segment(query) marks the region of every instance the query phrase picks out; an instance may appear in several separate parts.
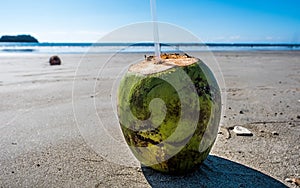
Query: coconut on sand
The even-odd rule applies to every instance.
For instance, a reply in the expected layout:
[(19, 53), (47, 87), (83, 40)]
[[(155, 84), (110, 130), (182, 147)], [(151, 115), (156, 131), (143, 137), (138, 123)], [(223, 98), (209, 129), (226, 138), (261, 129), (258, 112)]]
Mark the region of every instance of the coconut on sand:
[(159, 171), (171, 174), (183, 174), (194, 170), (205, 160), (209, 153), (215, 140), (220, 119), (221, 111), (221, 103), (220, 90), (216, 80), (209, 68), (198, 58), (191, 57), (186, 54), (162, 54), (159, 62), (155, 57), (149, 57), (137, 64), (132, 65), (121, 81), (118, 92), (118, 112), (119, 120), (124, 137), (131, 150), (137, 159), (144, 165)]

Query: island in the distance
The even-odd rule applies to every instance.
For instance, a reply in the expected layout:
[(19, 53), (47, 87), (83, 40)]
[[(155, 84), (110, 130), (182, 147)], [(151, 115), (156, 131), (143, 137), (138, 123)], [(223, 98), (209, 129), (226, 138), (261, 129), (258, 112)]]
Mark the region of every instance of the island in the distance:
[(19, 35), (13, 36), (5, 35), (0, 38), (0, 42), (25, 42), (34, 43), (38, 43), (38, 40), (32, 36), (30, 35)]

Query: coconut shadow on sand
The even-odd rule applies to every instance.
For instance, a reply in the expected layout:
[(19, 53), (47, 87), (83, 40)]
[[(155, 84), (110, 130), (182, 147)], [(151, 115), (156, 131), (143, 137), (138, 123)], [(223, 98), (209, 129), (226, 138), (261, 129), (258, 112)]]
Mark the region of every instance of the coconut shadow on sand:
[(209, 155), (202, 165), (200, 166), (198, 170), (193, 173), (187, 175), (181, 176), (173, 176), (160, 173), (151, 169), (147, 167), (142, 167), (143, 174), (148, 182), (153, 188), (164, 187), (205, 187), (209, 188), (222, 187), (241, 188), (239, 187), (247, 188), (270, 187), (274, 188), (279, 187), (288, 187), (279, 181), (263, 173), (243, 165), (217, 156)]

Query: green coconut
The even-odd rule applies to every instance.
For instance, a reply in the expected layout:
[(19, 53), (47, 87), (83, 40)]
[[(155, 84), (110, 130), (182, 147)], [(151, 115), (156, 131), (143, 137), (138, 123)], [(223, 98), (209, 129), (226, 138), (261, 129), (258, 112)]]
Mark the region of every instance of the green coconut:
[(195, 170), (207, 157), (212, 147), (215, 140), (219, 124), (221, 112), (221, 104), (220, 89), (214, 76), (210, 70), (200, 59), (191, 57), (187, 55), (171, 54), (163, 54), (159, 63), (153, 57), (147, 58), (143, 61), (137, 64), (132, 65), (122, 79), (118, 91), (118, 115), (121, 128), (126, 141), (130, 149), (138, 160), (144, 165), (159, 171), (171, 174), (183, 174)]

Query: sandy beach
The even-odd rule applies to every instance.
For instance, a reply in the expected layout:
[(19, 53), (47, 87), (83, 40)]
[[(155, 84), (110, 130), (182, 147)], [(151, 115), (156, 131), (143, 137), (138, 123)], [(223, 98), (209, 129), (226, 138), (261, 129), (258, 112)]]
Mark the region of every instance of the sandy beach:
[[(94, 130), (82, 127), (84, 121), (94, 121), (93, 117), (85, 116), (99, 110), (106, 122), (111, 122), (103, 126), (119, 142), (123, 142), (116, 118), (111, 111), (112, 107), (110, 101), (106, 101), (106, 96), (114, 92), (114, 78), (123, 71), (125, 66), (108, 65), (98, 78), (99, 71), (107, 62), (109, 55), (101, 54), (92, 54), (85, 58), (80, 54), (61, 54), (62, 66), (49, 66), (48, 60), (52, 54), (1, 54), (0, 62), (0, 187), (185, 187), (298, 187), (293, 183), (287, 182), (285, 178), (300, 177), (300, 51), (241, 51), (239, 52), (214, 52), (214, 56), (219, 63), (226, 83), (227, 99), (224, 117), (217, 139), (209, 157), (196, 172), (185, 176), (171, 176), (158, 173), (147, 168), (136, 165), (136, 160), (130, 157), (125, 157), (128, 150), (121, 145), (110, 144), (100, 127)], [(247, 128), (252, 132), (254, 136), (236, 136), (232, 128), (237, 125)], [(144, 54), (133, 54), (132, 59), (144, 58)], [(92, 144), (94, 140), (98, 140), (104, 145), (98, 146)], [(126, 54), (117, 57), (126, 60)], [(95, 108), (87, 105), (96, 103)]]

